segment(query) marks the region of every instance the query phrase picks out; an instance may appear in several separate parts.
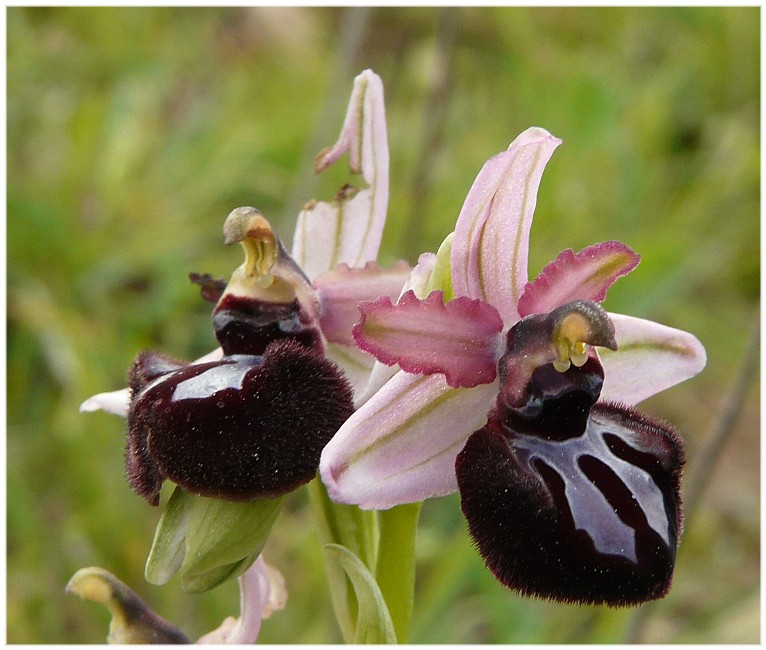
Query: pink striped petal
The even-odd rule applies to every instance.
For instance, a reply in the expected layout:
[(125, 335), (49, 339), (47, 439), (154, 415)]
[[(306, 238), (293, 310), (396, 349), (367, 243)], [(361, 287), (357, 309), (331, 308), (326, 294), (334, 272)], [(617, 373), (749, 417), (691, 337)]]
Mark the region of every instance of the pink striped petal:
[(419, 300), (412, 291), (406, 291), (395, 306), (387, 296), (359, 305), (363, 318), (354, 328), (354, 337), (359, 347), (387, 365), (397, 364), (405, 371), (420, 374), (444, 374), (450, 387), (472, 387), (493, 382), (496, 376), (497, 350), (503, 324), (496, 310), (485, 302), (462, 297), (444, 304), (442, 291), (434, 291), (424, 300)]
[(466, 199), (457, 221), (451, 256), (453, 287), (455, 295), (481, 299), (495, 306), (506, 324), (519, 319), (516, 306), (527, 280), (528, 240), (540, 181), (544, 168), (560, 141), (542, 128), (530, 128), (517, 137), (507, 150), (487, 161), (477, 177)]
[(339, 139), (334, 145), (320, 152), (315, 163), (315, 171), (320, 172), (336, 162), (344, 153), (348, 153), (350, 170), (354, 173), (361, 173), (367, 186), (363, 190), (342, 189), (331, 203), (312, 201), (299, 214), (293, 245), (292, 255), (307, 275), (312, 279), (342, 263), (357, 267), (376, 259), (385, 222), (388, 202), (389, 160), (382, 79), (370, 70), (366, 70), (355, 78), (353, 90)]
[(388, 296), (393, 299), (397, 298), (409, 276), (411, 269), (407, 262), (401, 261), (390, 269), (381, 269), (377, 264), (369, 262), (362, 268), (350, 268), (346, 264), (342, 264), (331, 271), (322, 274), (316, 278), (313, 284), (319, 296), (321, 308), (320, 322), (323, 333), (329, 341), (354, 346), (355, 342), (352, 335), (352, 326), (360, 320), (360, 313), (357, 307), (359, 302), (373, 300), (381, 296)]
[(457, 486), (454, 465), (456, 457), (470, 435), (484, 424), (496, 397), (498, 388), (496, 383), (470, 388), (450, 388), (442, 375), (421, 376), (400, 371), (347, 420), (323, 451), (320, 463), (321, 476), (332, 499), (342, 503), (356, 504), (365, 509), (385, 509), (455, 492)]
[(544, 313), (570, 301), (582, 299), (598, 302), (604, 301), (607, 290), (617, 279), (633, 270), (640, 261), (640, 257), (628, 246), (618, 241), (609, 241), (589, 246), (575, 255), (571, 249), (563, 250), (554, 262), (549, 263), (535, 279), (527, 284), (518, 304), (519, 315), (524, 316), (534, 313)]
[(608, 314), (614, 325), (618, 348), (615, 352), (599, 348), (598, 352), (604, 368), (605, 379), (600, 400), (616, 401), (632, 405), (692, 377), (701, 371), (706, 363), (706, 351), (697, 338), (687, 332), (646, 320), (612, 313)]

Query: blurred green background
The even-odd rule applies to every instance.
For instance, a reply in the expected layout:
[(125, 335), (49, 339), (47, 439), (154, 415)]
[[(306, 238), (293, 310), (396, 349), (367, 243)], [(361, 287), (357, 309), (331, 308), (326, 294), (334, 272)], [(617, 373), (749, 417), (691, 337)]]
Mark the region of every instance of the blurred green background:
[[(735, 391), (740, 366), (759, 352), (748, 340), (760, 305), (759, 8), (345, 8), (55, 8), (7, 7), (8, 278), (8, 503), (7, 640), (12, 643), (103, 643), (109, 618), (103, 607), (63, 594), (67, 581), (78, 568), (95, 564), (110, 569), (194, 639), (239, 609), (234, 582), (204, 595), (183, 594), (176, 580), (160, 588), (144, 582), (143, 566), (159, 513), (129, 491), (122, 467), (124, 421), (104, 413), (80, 414), (77, 406), (92, 393), (120, 388), (136, 351), (149, 347), (179, 358), (195, 358), (215, 347), (208, 309), (186, 277), (190, 270), (226, 277), (240, 262), (240, 252), (222, 247), (222, 220), (234, 206), (255, 205), (270, 217), (289, 246), (299, 206), (312, 197), (329, 199), (346, 177), (336, 170), (317, 180), (310, 171), (313, 156), (336, 139), (355, 74), (369, 66), (382, 76), (385, 86), (391, 157), (391, 202), (380, 260), (387, 264), (435, 248), (453, 227), (462, 201), (482, 163), (530, 125), (543, 126), (564, 140), (544, 174), (532, 233), (531, 276), (561, 251), (609, 239), (623, 240), (643, 256), (640, 267), (611, 290), (606, 307), (693, 331), (708, 349), (708, 368), (699, 376), (644, 403), (643, 410), (675, 423), (687, 439), (687, 483), (705, 477), (699, 505), (689, 514), (671, 594), (645, 611), (566, 606), (521, 598), (496, 583), (472, 548), (455, 495), (426, 503), (420, 529), (413, 643), (759, 642), (759, 396), (757, 373)], [(289, 497), (264, 554), (287, 577), (289, 605), (263, 624), (261, 642), (340, 642), (325, 586), (318, 538), (304, 489)], [(729, 404), (734, 415), (718, 447), (707, 444)]]

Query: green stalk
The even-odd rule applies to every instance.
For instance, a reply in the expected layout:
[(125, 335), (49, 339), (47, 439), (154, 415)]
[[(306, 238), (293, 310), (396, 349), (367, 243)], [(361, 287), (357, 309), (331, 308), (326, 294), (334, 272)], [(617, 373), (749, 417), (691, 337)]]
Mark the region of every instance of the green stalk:
[(377, 567), (375, 577), (389, 611), (398, 643), (403, 644), (408, 642), (414, 602), (415, 552), (417, 528), (422, 502), (395, 507), (379, 513), (380, 535)]

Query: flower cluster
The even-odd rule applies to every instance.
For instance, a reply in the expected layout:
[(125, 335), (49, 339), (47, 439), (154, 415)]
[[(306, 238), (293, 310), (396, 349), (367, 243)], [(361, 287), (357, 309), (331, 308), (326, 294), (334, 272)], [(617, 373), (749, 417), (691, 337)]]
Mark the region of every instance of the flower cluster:
[[(224, 242), (242, 244), (246, 260), (227, 283), (194, 274), (204, 297), (214, 302), (213, 325), (220, 349), (189, 365), (153, 352), (140, 353), (130, 373), (130, 390), (97, 395), (82, 406), (127, 414), (126, 469), (135, 492), (158, 506), (162, 481), (171, 480), (184, 495), (171, 498), (155, 541), (157, 560), (146, 573), (166, 578), (180, 568), (189, 583), (205, 589), (233, 575), (241, 575), (243, 618), (206, 637), (212, 641), (254, 639), (269, 593), (244, 582), (266, 575), (260, 552), (271, 524), (251, 543), (226, 552), (225, 561), (190, 567), (190, 540), (199, 537), (189, 523), (198, 499), (222, 500), (232, 522), (252, 504), (270, 503), (314, 478), (318, 470), (332, 500), (378, 511), (458, 491), (468, 528), (489, 569), (504, 584), (523, 593), (570, 602), (632, 605), (664, 595), (669, 589), (682, 522), (679, 482), (684, 458), (682, 440), (672, 427), (649, 419), (633, 408), (636, 403), (698, 373), (705, 364), (705, 350), (691, 334), (641, 319), (606, 312), (601, 305), (612, 283), (638, 266), (639, 258), (627, 245), (612, 240), (575, 252), (566, 249), (531, 282), (527, 275), (529, 234), (542, 172), (560, 141), (541, 128), (528, 129), (482, 168), (466, 199), (454, 229), (436, 254), (424, 253), (414, 269), (403, 262), (386, 271), (375, 264), (388, 203), (388, 158), (382, 84), (369, 70), (357, 77), (340, 139), (317, 157), (318, 172), (348, 153), (350, 169), (364, 177), (365, 189), (343, 187), (332, 203), (312, 202), (301, 212), (291, 255), (256, 208), (236, 208), (225, 221)], [(251, 613), (244, 593), (258, 593), (255, 619)], [(179, 553), (177, 540), (186, 538), (187, 547)]]
[(684, 457), (680, 439), (671, 428), (649, 420), (628, 406), (699, 372), (705, 363), (704, 349), (692, 335), (640, 319), (607, 313), (599, 306), (612, 282), (637, 266), (639, 257), (621, 242), (604, 242), (575, 253), (565, 250), (530, 283), (527, 279), (528, 240), (537, 191), (544, 166), (560, 141), (540, 128), (526, 130), (505, 151), (486, 162), (467, 197), (454, 230), (436, 257), (420, 258), (420, 275), (429, 279), (405, 293), (395, 305), (387, 296), (360, 305), (361, 318), (353, 332), (359, 346), (393, 368), (387, 382), (347, 420), (323, 451), (320, 469), (331, 496), (338, 501), (378, 509), (460, 491), (462, 508), (475, 541), (488, 566), (502, 582), (525, 593), (563, 600), (622, 605), (659, 597), (668, 590), (681, 526), (679, 477)]

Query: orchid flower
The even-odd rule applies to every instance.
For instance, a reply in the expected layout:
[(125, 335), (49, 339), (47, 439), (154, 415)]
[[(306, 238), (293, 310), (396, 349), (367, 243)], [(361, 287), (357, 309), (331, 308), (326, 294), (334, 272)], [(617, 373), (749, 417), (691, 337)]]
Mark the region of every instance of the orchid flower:
[[(140, 597), (111, 573), (99, 567), (90, 567), (80, 570), (74, 575), (67, 586), (66, 591), (103, 604), (111, 611), (112, 618), (107, 639), (110, 644), (187, 644), (191, 641), (180, 629), (154, 612)], [(252, 567), (239, 577), (240, 591), (240, 618), (227, 617), (218, 628), (200, 637), (197, 644), (254, 644), (260, 631), (261, 621), (269, 617), (273, 611), (284, 608), (287, 596), (284, 579), (277, 570), (264, 562), (260, 556)]]
[(360, 190), (345, 185), (331, 203), (312, 201), (300, 213), (291, 256), (264, 216), (254, 207), (233, 209), (224, 223), (224, 243), (242, 245), (245, 260), (227, 282), (191, 273), (204, 298), (214, 303), (213, 326), (220, 348), (189, 364), (147, 350), (139, 354), (130, 372), (128, 389), (96, 395), (82, 403), (81, 411), (103, 410), (127, 417), (126, 472), (133, 490), (153, 505), (159, 505), (162, 482), (169, 479), (177, 486), (164, 509), (146, 567), (147, 580), (162, 585), (180, 570), (185, 590), (204, 591), (248, 569), (257, 560), (277, 515), (282, 496), (315, 478), (321, 449), (353, 410), (354, 395), (363, 392), (375, 359), (357, 348), (350, 329), (358, 316), (356, 303), (383, 295), (398, 296), (411, 270), (404, 261), (384, 270), (375, 263), (385, 221), (388, 197), (388, 153), (382, 83), (369, 69), (357, 76), (339, 141), (319, 154), (315, 168), (319, 173), (348, 152), (350, 172), (361, 175), (366, 186)]
[(541, 128), (530, 128), (484, 165), (465, 200), (453, 233), (435, 255), (423, 255), (398, 303), (385, 296), (359, 305), (361, 317), (353, 332), (359, 347), (390, 368), (374, 370), (378, 389), (345, 423), (321, 453), (320, 473), (333, 500), (377, 510), (460, 491), (462, 508), (478, 550), (499, 581), (524, 593), (566, 601), (624, 605), (658, 597), (668, 590), (681, 523), (679, 476), (684, 457), (680, 437), (668, 426), (653, 422), (630, 406), (699, 372), (705, 365), (705, 350), (691, 334), (638, 318), (607, 313), (599, 306), (613, 282), (636, 267), (640, 257), (619, 241), (593, 245), (576, 254), (566, 249), (530, 283), (527, 277), (528, 240), (541, 173), (560, 141)]
[[(350, 395), (344, 395), (346, 376), (352, 381), (352, 392), (364, 388), (374, 359), (356, 348), (351, 331), (358, 301), (384, 295), (397, 296), (411, 269), (403, 261), (387, 271), (374, 264), (385, 221), (388, 197), (388, 153), (382, 83), (369, 69), (357, 76), (339, 140), (317, 156), (316, 171), (320, 172), (348, 152), (350, 171), (361, 174), (368, 187), (358, 190), (345, 185), (332, 203), (312, 202), (300, 213), (291, 256), (258, 209), (241, 207), (231, 212), (224, 226), (225, 244), (241, 243), (246, 259), (227, 284), (194, 273), (192, 279), (202, 286), (202, 296), (216, 303), (212, 321), (221, 347), (189, 365), (148, 351), (139, 355), (131, 372), (130, 389), (97, 395), (84, 402), (80, 410), (102, 409), (129, 417), (129, 433), (126, 460), (129, 480), (136, 491), (157, 506), (162, 479), (168, 478), (195, 494), (235, 500), (278, 496), (313, 478), (321, 448), (349, 413)], [(322, 424), (306, 436), (300, 436), (298, 421)], [(292, 453), (286, 454), (282, 441), (287, 434), (293, 441)], [(326, 357), (336, 362), (345, 373), (340, 375), (321, 358)], [(338, 404), (319, 399), (320, 395), (338, 397)]]

